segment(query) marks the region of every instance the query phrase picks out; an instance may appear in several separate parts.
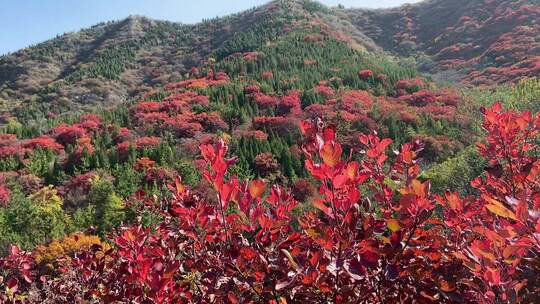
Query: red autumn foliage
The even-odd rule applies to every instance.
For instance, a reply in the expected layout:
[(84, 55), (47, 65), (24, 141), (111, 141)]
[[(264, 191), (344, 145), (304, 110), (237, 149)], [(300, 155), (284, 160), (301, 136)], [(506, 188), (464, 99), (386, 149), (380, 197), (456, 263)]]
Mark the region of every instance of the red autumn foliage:
[(196, 78), (189, 79), (174, 83), (167, 84), (165, 87), (165, 91), (171, 91), (184, 88), (187, 89), (203, 89), (209, 86), (213, 86), (228, 83), (229, 79), (228, 75), (223, 72), (214, 73), (214, 71), (210, 70), (206, 77)]
[(301, 105), (300, 92), (295, 90), (290, 92), (286, 95), (281, 97), (280, 102), (277, 107), (276, 112), (277, 116), (294, 115), (298, 115), (302, 112)]
[(259, 175), (264, 177), (269, 176), (278, 172), (280, 167), (279, 164), (271, 152), (264, 152), (257, 155), (254, 160), (254, 166), (256, 169), (256, 171)]
[(51, 129), (50, 133), (52, 137), (56, 138), (56, 140), (64, 146), (69, 145), (74, 145), (79, 138), (89, 135), (88, 134), (87, 130), (78, 124), (70, 125), (65, 124), (61, 124)]
[(299, 180), (295, 181), (291, 188), (291, 191), (294, 198), (300, 202), (303, 202), (312, 197), (317, 193), (317, 190), (313, 183), (307, 179), (297, 179)]
[(335, 93), (334, 89), (324, 84), (320, 84), (315, 87), (315, 91), (318, 93), (322, 94), (326, 98), (328, 99), (333, 97)]
[(177, 137), (182, 138), (190, 138), (203, 131), (203, 127), (200, 122), (196, 122), (182, 114), (172, 117), (165, 122), (165, 127), (173, 132)]
[(403, 95), (409, 93), (409, 94), (417, 91), (421, 89), (426, 88), (427, 84), (425, 79), (420, 77), (414, 77), (416, 78), (404, 79), (400, 80), (395, 84), (395, 88), (398, 92), (398, 96)]
[(27, 140), (22, 142), (22, 147), (28, 149), (33, 150), (37, 148), (44, 149), (48, 149), (57, 152), (59, 152), (63, 150), (63, 146), (61, 144), (57, 143), (55, 139), (50, 137), (46, 135), (43, 135), (36, 138)]
[(367, 79), (373, 77), (373, 71), (368, 69), (364, 70), (360, 70), (358, 74), (361, 79)]
[(260, 87), (258, 85), (254, 84), (252, 85), (248, 85), (244, 87), (244, 91), (246, 95), (251, 95), (256, 93), (260, 93), (261, 91)]
[(115, 135), (114, 142), (117, 143), (118, 143), (126, 141), (133, 139), (134, 135), (132, 131), (130, 129), (123, 127), (119, 129), (118, 130), (116, 137)]
[(255, 101), (259, 106), (263, 108), (268, 107), (273, 107), (279, 104), (279, 98), (275, 96), (270, 96), (263, 93), (256, 93), (252, 95)]
[(132, 199), (145, 209), (159, 213), (165, 220), (156, 228), (145, 228), (138, 224), (123, 228), (110, 238), (116, 246), (106, 252), (99, 244), (68, 259), (60, 259), (61, 271), (54, 277), (41, 277), (31, 254), (12, 246), (10, 256), (1, 259), (0, 301), (8, 302), (32, 288), (44, 298), (52, 295), (64, 302), (84, 301), (138, 303), (296, 303), (300, 302), (325, 303), (538, 303), (540, 260), (540, 164), (535, 153), (540, 127), (540, 116), (533, 117), (530, 113), (503, 112), (499, 104), (484, 110), (485, 141), (478, 143), (478, 150), (489, 164), (485, 174), (471, 182), (480, 195), (463, 198), (449, 190), (443, 196), (431, 194), (429, 181), (419, 181), (420, 168), (417, 158), (423, 147), (418, 141), (397, 147), (392, 162), (387, 154), (393, 140), (379, 138), (375, 132), (358, 136), (359, 143), (346, 153), (336, 137), (336, 127), (303, 120), (301, 130), (306, 139), (303, 148), (306, 169), (319, 184), (319, 192), (312, 202), (312, 207), (298, 216), (296, 199), (281, 187), (267, 185), (263, 180), (241, 181), (227, 170), (237, 159), (228, 157), (228, 147), (221, 139), (216, 145), (204, 144), (200, 148), (204, 162), (203, 177), (214, 192), (215, 200), (206, 200), (183, 185), (180, 178), (166, 182), (171, 194), (160, 201), (139, 191)]
[(124, 155), (129, 151), (130, 146), (133, 146), (136, 150), (140, 151), (144, 149), (150, 149), (156, 147), (161, 143), (161, 138), (159, 137), (152, 136), (148, 137), (143, 137), (137, 138), (133, 141), (127, 141), (119, 143), (116, 147), (119, 154)]
[(266, 79), (270, 79), (274, 77), (273, 72), (271, 71), (266, 71), (261, 73), (261, 78)]
[(193, 120), (201, 124), (206, 132), (210, 132), (213, 133), (219, 130), (228, 130), (228, 124), (221, 118), (221, 114), (218, 112), (203, 112), (194, 116)]
[(0, 158), (5, 158), (14, 157), (18, 158), (23, 157), (26, 151), (23, 147), (21, 147), (20, 143), (17, 139), (16, 135), (12, 134), (0, 134)]
[(248, 137), (252, 137), (259, 140), (267, 140), (268, 138), (268, 134), (262, 131), (258, 130), (241, 130), (237, 129), (232, 132), (233, 137), (237, 138)]
[(412, 106), (419, 107), (423, 107), (428, 105), (437, 104), (456, 107), (459, 103), (460, 97), (458, 93), (450, 90), (444, 90), (439, 92), (435, 92), (425, 89), (420, 90), (411, 94), (400, 96), (399, 100), (407, 103)]
[(281, 116), (269, 117), (264, 116), (260, 117), (254, 117), (252, 123), (254, 129), (259, 130), (265, 131), (265, 130), (269, 131), (271, 130), (278, 133), (278, 134), (283, 135), (289, 134), (297, 128), (298, 122), (298, 118), (292, 117), (285, 117)]
[(8, 204), (10, 199), (11, 193), (10, 189), (5, 185), (4, 184), (0, 184), (0, 207), (6, 207)]

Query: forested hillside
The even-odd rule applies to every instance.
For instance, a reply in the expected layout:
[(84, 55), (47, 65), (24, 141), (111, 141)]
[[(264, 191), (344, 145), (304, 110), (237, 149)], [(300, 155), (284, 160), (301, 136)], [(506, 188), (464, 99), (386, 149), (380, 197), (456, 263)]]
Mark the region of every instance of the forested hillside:
[(364, 10), (350, 10), (342, 11), (360, 31), (366, 34), (385, 50), (404, 56), (412, 56), (418, 59), (419, 65), (433, 73), (447, 71), (439, 76), (445, 80), (461, 80), (467, 83), (477, 85), (490, 85), (509, 82), (526, 77), (537, 76), (540, 72), (540, 7), (538, 1), (532, 0), (507, 1), (487, 0), (466, 0), (444, 1), (430, 0), (393, 9), (368, 11)]
[[(538, 149), (540, 86), (537, 69), (526, 64), (537, 65), (537, 35), (528, 32), (522, 37), (527, 49), (514, 36), (503, 54), (495, 46), (501, 37), (520, 29), (538, 30), (538, 5), (531, 1), (429, 1), (394, 9), (373, 11), (326, 7), (314, 1), (276, 1), (238, 14), (193, 25), (183, 25), (137, 17), (97, 25), (77, 33), (71, 33), (0, 58), (0, 98), (3, 103), (0, 131), (0, 302), (51, 303), (291, 303), (307, 300), (317, 303), (529, 303), (538, 302), (539, 236), (538, 206), (540, 201)], [(443, 51), (456, 43), (472, 44), (474, 52)], [(462, 76), (441, 83), (447, 65)], [(464, 32), (460, 26), (474, 19), (475, 27)]]

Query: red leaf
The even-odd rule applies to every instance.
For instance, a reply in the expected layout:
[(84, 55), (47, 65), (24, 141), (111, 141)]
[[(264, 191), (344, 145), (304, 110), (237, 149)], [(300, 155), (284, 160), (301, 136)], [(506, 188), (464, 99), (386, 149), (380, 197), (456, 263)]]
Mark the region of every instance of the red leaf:
[(320, 152), (320, 154), (322, 158), (324, 163), (330, 167), (334, 167), (339, 163), (342, 152), (342, 149), (340, 144), (332, 142), (328, 142), (326, 143), (325, 143)]

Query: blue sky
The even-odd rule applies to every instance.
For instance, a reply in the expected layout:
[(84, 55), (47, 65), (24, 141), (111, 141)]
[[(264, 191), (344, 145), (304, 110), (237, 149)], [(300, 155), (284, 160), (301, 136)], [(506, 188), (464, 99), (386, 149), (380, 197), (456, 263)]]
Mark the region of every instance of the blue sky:
[[(116, 20), (132, 15), (141, 15), (157, 19), (188, 23), (194, 23), (206, 18), (221, 16), (244, 10), (268, 2), (268, 0), (0, 0), (0, 54), (4, 54), (51, 38), (59, 34), (78, 30), (103, 21)], [(397, 6), (406, 3), (419, 2), (419, 0), (323, 0), (319, 2), (329, 5), (342, 4), (347, 7), (369, 7), (373, 8)]]

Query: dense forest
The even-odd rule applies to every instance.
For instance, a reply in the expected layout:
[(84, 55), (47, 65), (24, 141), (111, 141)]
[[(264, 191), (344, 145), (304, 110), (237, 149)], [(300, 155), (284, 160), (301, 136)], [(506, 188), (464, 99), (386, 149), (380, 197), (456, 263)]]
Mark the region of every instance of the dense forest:
[[(313, 1), (281, 0), (238, 14), (193, 25), (183, 25), (137, 17), (97, 25), (77, 33), (71, 33), (0, 58), (0, 303), (296, 303), (306, 299), (318, 303), (538, 303), (540, 260), (540, 165), (537, 145), (540, 126), (539, 5), (533, 1), (473, 0), (460, 7), (461, 0), (433, 0), (389, 10), (330, 8)], [(445, 9), (455, 12), (443, 20), (432, 20)]]

